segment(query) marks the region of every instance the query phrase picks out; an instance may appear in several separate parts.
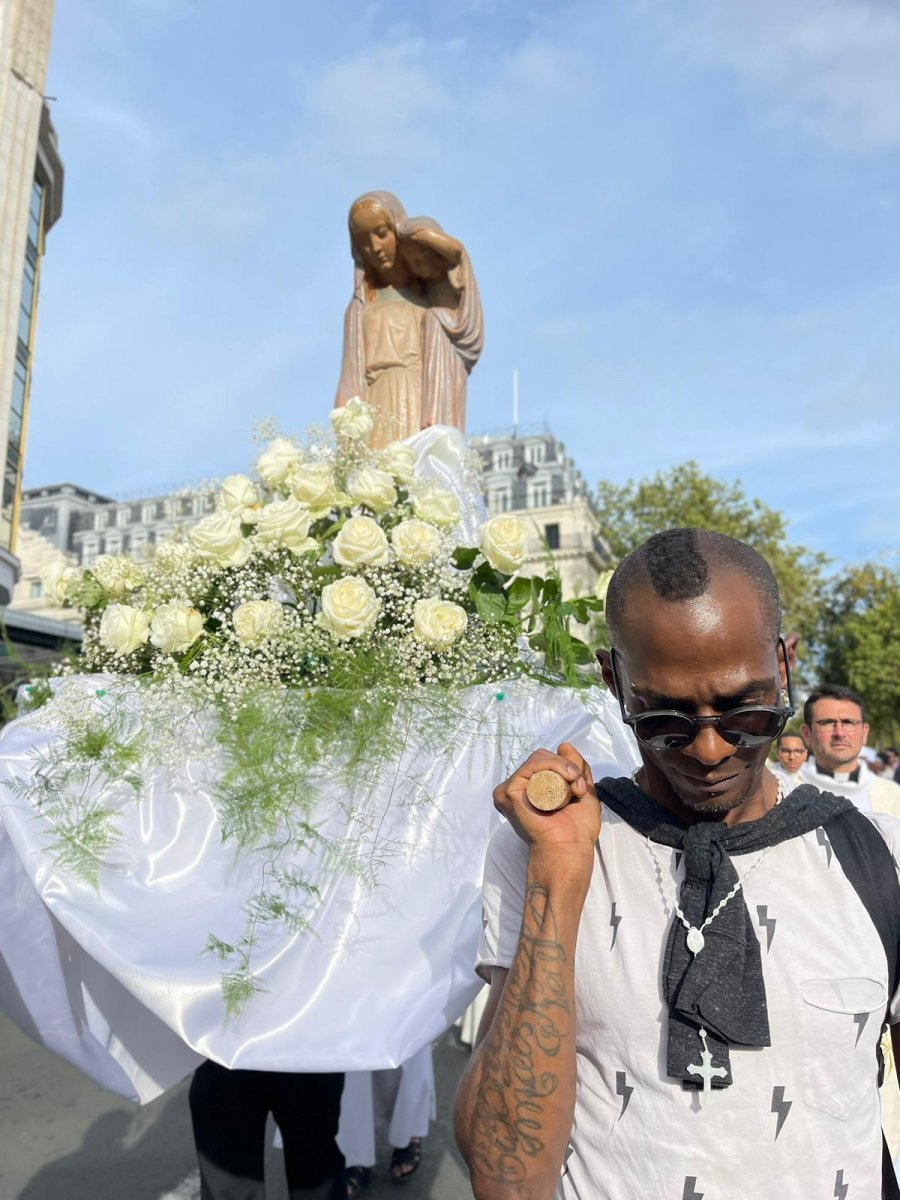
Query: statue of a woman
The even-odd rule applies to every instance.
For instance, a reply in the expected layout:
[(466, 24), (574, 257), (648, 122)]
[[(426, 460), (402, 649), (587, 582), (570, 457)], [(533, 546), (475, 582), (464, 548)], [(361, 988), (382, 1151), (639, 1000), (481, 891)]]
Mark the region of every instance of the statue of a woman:
[(483, 332), (481, 308), (475, 281), (465, 248), (430, 218), (408, 219), (399, 200), (389, 192), (369, 192), (355, 201), (350, 210), (349, 224), (355, 271), (354, 293), (345, 315), (342, 370), (336, 400), (338, 406), (357, 395), (372, 405), (377, 419), (370, 440), (375, 447), (406, 437), (432, 424), (448, 424), (464, 430), (467, 377), (481, 351)]

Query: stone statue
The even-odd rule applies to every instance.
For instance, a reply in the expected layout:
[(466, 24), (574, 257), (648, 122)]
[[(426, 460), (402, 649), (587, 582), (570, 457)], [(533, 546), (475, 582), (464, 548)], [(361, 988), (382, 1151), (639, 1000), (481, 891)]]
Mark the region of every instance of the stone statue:
[(483, 337), (482, 313), (476, 282), (465, 248), (429, 217), (408, 218), (400, 201), (389, 192), (377, 191), (360, 196), (351, 207), (349, 217), (351, 250), (355, 266), (354, 292), (345, 314), (342, 368), (336, 400), (338, 406), (357, 395), (374, 407), (376, 422), (369, 441), (376, 448), (438, 423), (465, 429), (466, 380), (481, 352)]

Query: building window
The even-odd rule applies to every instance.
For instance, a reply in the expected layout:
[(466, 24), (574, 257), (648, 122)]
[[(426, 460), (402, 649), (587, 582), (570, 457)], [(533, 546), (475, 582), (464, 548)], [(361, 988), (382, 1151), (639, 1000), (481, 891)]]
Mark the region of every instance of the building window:
[(39, 181), (35, 180), (32, 188), (27, 237), (34, 247), (39, 250), (41, 242), (40, 234), (43, 185)]
[(551, 551), (560, 549), (560, 529), (559, 524), (555, 523), (545, 525), (544, 529), (546, 544)]
[(20, 444), (27, 384), (27, 368), (17, 357), (15, 361), (10, 413), (9, 434), (9, 442), (17, 448)]
[(39, 599), (43, 594), (43, 585), (41, 580), (31, 581), (30, 590), (31, 599)]

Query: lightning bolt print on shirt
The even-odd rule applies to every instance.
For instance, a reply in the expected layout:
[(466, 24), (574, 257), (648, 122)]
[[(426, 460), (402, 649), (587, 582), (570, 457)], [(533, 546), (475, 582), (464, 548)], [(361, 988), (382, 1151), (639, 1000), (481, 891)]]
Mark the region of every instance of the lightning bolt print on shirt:
[(610, 945), (610, 950), (614, 949), (617, 941), (619, 926), (622, 920), (622, 916), (617, 914), (617, 905), (614, 900), (611, 905), (611, 913), (609, 923), (612, 929), (612, 937)]
[[(656, 845), (662, 888), (644, 838), (611, 810), (606, 809), (574, 952), (574, 1019), (577, 1081), (571, 1152), (566, 1154), (555, 1200), (859, 1200), (879, 1200), (881, 1176), (880, 1104), (874, 1058), (882, 1015), (891, 1003), (885, 955), (879, 935), (839, 863), (815, 830), (771, 848), (756, 871), (757, 853), (732, 855), (749, 914), (746, 934), (757, 943), (766, 990), (771, 1045), (753, 1049), (731, 1045), (731, 1084), (704, 1097), (667, 1074), (668, 1006), (663, 992), (662, 969), (674, 920), (671, 902), (682, 897), (684, 869), (674, 849)], [(503, 858), (494, 872), (485, 870), (485, 903), (489, 918), (479, 964), (509, 967), (515, 959), (523, 908), (504, 892), (505, 881), (528, 877), (528, 850), (511, 828), (502, 835)], [(689, 1061), (703, 1068), (699, 1050)], [(900, 848), (899, 821), (892, 836)]]
[(616, 1074), (616, 1092), (622, 1099), (622, 1104), (618, 1119), (620, 1120), (624, 1116), (631, 1098), (634, 1088), (628, 1085), (627, 1079), (627, 1075), (625, 1071), (618, 1071)]

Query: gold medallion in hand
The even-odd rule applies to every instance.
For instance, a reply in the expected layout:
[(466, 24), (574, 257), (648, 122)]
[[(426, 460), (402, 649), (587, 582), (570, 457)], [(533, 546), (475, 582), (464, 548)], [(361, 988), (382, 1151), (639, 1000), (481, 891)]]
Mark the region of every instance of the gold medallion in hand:
[(533, 807), (543, 812), (555, 812), (564, 807), (571, 799), (570, 784), (554, 770), (540, 770), (531, 777), (526, 786), (526, 794)]

